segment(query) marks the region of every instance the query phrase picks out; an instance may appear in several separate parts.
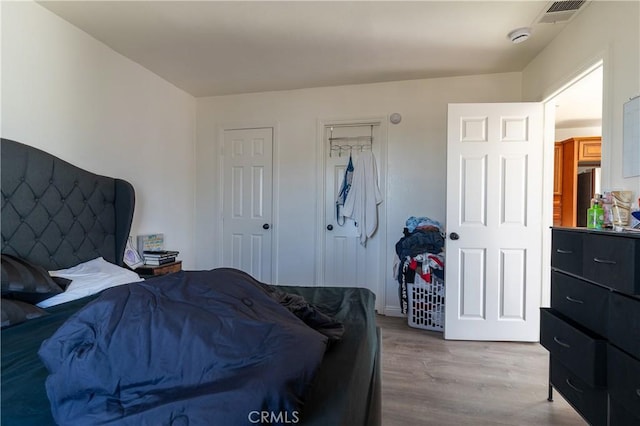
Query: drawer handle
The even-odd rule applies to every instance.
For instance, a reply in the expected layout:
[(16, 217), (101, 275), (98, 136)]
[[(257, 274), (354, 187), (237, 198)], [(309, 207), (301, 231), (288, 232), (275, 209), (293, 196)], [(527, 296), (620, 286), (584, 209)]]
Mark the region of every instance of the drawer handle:
[(639, 398), (640, 398), (640, 388), (638, 389), (636, 389), (636, 393)]
[(616, 262), (611, 260), (601, 259), (597, 257), (596, 257), (592, 260), (597, 263), (615, 265), (616, 263)]
[(572, 388), (574, 390), (580, 393), (583, 393), (583, 390), (580, 389), (573, 384), (571, 382), (569, 379), (566, 379), (566, 384)]
[(554, 336), (553, 340), (558, 344), (566, 348), (570, 348), (571, 346), (568, 344), (557, 338), (559, 337), (555, 336)]
[(562, 254), (572, 254), (573, 252), (574, 251), (562, 249), (556, 249), (556, 252)]
[(584, 302), (581, 300), (573, 298), (569, 296), (564, 297), (569, 301), (573, 303), (583, 304)]

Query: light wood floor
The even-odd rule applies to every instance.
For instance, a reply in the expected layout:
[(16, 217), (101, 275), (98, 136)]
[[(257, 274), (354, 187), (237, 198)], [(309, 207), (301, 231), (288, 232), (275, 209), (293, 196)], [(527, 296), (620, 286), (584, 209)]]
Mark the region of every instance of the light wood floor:
[(481, 425), (504, 426), (586, 425), (581, 418), (558, 393), (554, 391), (554, 402), (547, 402), (548, 353), (537, 343), (444, 341), (442, 333), (410, 328), (404, 318), (377, 316), (382, 335), (382, 426), (419, 426), (424, 425), (447, 426)]

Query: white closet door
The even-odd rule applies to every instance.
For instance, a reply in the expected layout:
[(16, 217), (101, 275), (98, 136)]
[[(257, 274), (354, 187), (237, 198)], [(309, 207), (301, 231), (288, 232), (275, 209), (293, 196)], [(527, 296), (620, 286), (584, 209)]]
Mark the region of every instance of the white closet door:
[[(365, 248), (359, 243), (355, 222), (347, 217), (342, 225), (336, 219), (336, 199), (339, 193), (349, 158), (349, 149), (331, 151), (328, 139), (330, 135), (329, 126), (325, 126), (323, 150), (325, 168), (324, 173), (324, 215), (323, 232), (324, 244), (321, 285), (347, 287), (351, 286), (368, 288), (378, 296), (377, 303), (382, 300), (381, 294), (384, 282), (381, 271), (381, 258), (382, 250), (380, 226), (384, 217), (382, 204), (378, 206), (379, 222), (378, 231), (368, 240)], [(384, 164), (380, 162), (383, 140), (380, 125), (376, 124), (373, 128), (369, 125), (342, 127), (335, 125), (333, 135), (338, 137), (370, 136), (373, 129), (373, 140), (371, 148), (375, 157), (380, 181), (384, 178)], [(363, 140), (355, 140), (340, 143), (354, 145), (351, 155), (355, 167), (360, 150), (356, 145), (369, 144)], [(376, 306), (381, 310), (381, 305)]]
[(272, 241), (272, 159), (273, 129), (269, 128), (229, 130), (224, 132), (223, 163), (224, 194), (223, 199), (223, 265), (244, 270), (260, 281), (268, 283), (272, 282), (272, 257), (271, 253)]

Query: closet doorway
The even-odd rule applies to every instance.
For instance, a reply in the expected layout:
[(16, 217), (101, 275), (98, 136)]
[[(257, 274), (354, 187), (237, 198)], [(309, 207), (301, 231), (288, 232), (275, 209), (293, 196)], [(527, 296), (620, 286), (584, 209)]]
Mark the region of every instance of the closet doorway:
[[(380, 312), (383, 305), (384, 283), (383, 269), (388, 264), (384, 260), (384, 242), (386, 238), (385, 203), (386, 128), (382, 119), (373, 120), (341, 121), (330, 121), (318, 123), (321, 134), (318, 139), (322, 149), (321, 166), (323, 204), (321, 208), (318, 234), (321, 247), (317, 271), (317, 284), (325, 286), (352, 287), (362, 287), (370, 289), (376, 296), (376, 307)], [(350, 158), (354, 167), (362, 151), (372, 151), (377, 169), (379, 187), (383, 200), (377, 207), (378, 221), (377, 230), (364, 246), (360, 243), (355, 222), (350, 218), (343, 218), (341, 208), (337, 207), (336, 203)]]

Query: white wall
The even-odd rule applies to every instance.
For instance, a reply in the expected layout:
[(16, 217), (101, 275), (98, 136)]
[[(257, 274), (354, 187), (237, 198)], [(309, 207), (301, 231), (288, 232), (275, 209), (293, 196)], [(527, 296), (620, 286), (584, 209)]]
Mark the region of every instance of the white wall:
[(632, 97), (640, 94), (640, 2), (612, 1), (594, 1), (589, 4), (523, 71), (523, 96), (525, 100), (541, 101), (551, 95), (579, 73), (600, 59), (604, 59), (603, 77), (604, 91), (602, 136), (603, 140), (602, 169), (603, 190), (626, 189), (635, 191), (636, 197), (640, 196), (640, 177), (624, 178), (622, 174), (623, 148), (623, 104)]
[(555, 128), (555, 141), (561, 141), (572, 137), (595, 136), (601, 136), (602, 131), (602, 127), (581, 127), (577, 128)]
[(500, 102), (519, 101), (521, 97), (521, 73), (419, 80), (204, 98), (198, 99), (196, 207), (196, 236), (197, 266), (202, 269), (217, 266), (219, 259), (215, 241), (219, 233), (219, 203), (216, 183), (219, 179), (218, 151), (219, 147), (219, 129), (228, 125), (239, 126), (276, 125), (275, 185), (279, 187), (274, 230), (277, 241), (276, 282), (280, 284), (314, 285), (315, 274), (316, 244), (316, 202), (324, 197), (316, 191), (317, 168), (316, 129), (318, 119), (351, 119), (363, 117), (386, 116), (394, 112), (402, 113), (402, 123), (388, 126), (387, 192), (382, 207), (387, 209), (387, 231), (386, 304), (389, 309), (398, 308), (397, 285), (391, 272), (395, 244), (401, 236), (406, 219), (410, 216), (427, 216), (445, 223), (446, 143), (447, 104), (458, 102)]
[(145, 69), (120, 55), (80, 30), (33, 2), (2, 2), (2, 137), (11, 139), (43, 149), (76, 165), (97, 173), (127, 179), (136, 188), (136, 205), (132, 234), (164, 232), (168, 247), (181, 251), (186, 269), (194, 266), (193, 239), (195, 171), (195, 132), (196, 102), (194, 98)]

